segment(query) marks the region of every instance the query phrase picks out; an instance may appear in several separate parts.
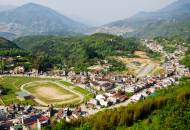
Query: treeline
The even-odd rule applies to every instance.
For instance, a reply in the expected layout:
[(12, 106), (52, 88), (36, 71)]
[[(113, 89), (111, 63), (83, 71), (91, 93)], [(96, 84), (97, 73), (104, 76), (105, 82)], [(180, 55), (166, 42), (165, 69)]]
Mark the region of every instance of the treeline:
[(0, 49), (0, 56), (14, 56), (12, 57), (17, 56), (24, 56), (29, 55), (29, 52), (25, 50), (16, 48), (11, 48), (9, 49)]
[[(44, 129), (55, 130), (72, 130), (76, 129), (83, 130), (114, 130), (120, 128), (126, 129), (126, 128), (134, 125), (135, 123), (148, 118), (150, 115), (154, 115), (158, 110), (159, 121), (161, 121), (154, 124), (155, 128), (159, 127), (161, 129), (174, 129), (185, 128), (189, 129), (190, 125), (185, 124), (190, 121), (189, 120), (190, 114), (189, 115), (190, 103), (190, 87), (189, 89), (190, 83), (190, 79), (188, 78), (184, 78), (179, 85), (175, 86), (170, 86), (170, 88), (159, 91), (154, 97), (149, 97), (143, 101), (137, 102), (139, 103), (129, 105), (125, 107), (122, 107), (110, 110), (106, 110), (98, 113), (87, 118), (83, 118), (79, 120), (69, 123), (65, 123), (67, 122), (63, 121), (57, 124), (56, 123), (52, 124), (53, 126), (54, 127), (49, 126)], [(152, 120), (152, 119), (148, 120), (145, 121), (151, 124)]]
[(145, 119), (135, 123), (134, 125), (127, 129), (131, 130), (135, 130), (139, 128), (142, 130), (148, 130), (146, 129), (153, 130), (189, 130), (190, 128), (190, 112), (189, 114), (190, 108), (190, 88), (189, 90), (190, 83), (190, 79), (184, 79), (186, 80), (183, 84), (179, 85), (177, 89), (173, 92), (170, 90), (166, 91), (169, 92), (171, 97), (170, 100), (168, 100), (166, 105), (163, 108), (153, 112), (149, 117)]

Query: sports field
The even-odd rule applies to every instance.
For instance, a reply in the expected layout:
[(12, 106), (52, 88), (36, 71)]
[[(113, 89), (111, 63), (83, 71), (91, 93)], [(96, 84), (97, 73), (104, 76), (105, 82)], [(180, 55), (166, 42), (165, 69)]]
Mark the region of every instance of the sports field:
[[(58, 78), (44, 78), (36, 77), (16, 76), (3, 76), (5, 77), (0, 77), (0, 87), (5, 88), (6, 92), (0, 96), (0, 104), (4, 104), (7, 105), (11, 103), (29, 104), (34, 105), (38, 105), (38, 104), (42, 105), (46, 105), (50, 103), (60, 106), (63, 105), (73, 105), (77, 103), (77, 104), (82, 102), (80, 101), (84, 101), (88, 100), (93, 97), (92, 93), (80, 87), (74, 85), (66, 81), (62, 80)], [(23, 101), (18, 99), (16, 96), (16, 92), (22, 91), (22, 87), (26, 85), (29, 84), (32, 86), (26, 88), (37, 99), (33, 100), (27, 100)]]
[(52, 104), (57, 105), (62, 104), (60, 105), (67, 104), (77, 104), (82, 102), (83, 100), (83, 96), (82, 96), (78, 93), (66, 87), (62, 84), (57, 83), (53, 81), (34, 81), (36, 82), (31, 82), (24, 85), (23, 88), (25, 90), (35, 97), (36, 102), (37, 102), (42, 105), (48, 105)]

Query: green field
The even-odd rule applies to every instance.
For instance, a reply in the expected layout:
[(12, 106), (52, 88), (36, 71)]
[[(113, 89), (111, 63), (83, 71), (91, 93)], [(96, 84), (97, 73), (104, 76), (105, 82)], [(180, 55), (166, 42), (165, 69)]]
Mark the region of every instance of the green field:
[(61, 81), (59, 82), (70, 88), (70, 89), (74, 89), (73, 90), (78, 92), (82, 94), (83, 96), (84, 94), (84, 101), (90, 100), (89, 99), (94, 97), (94, 94), (90, 92), (89, 91), (82, 88), (78, 86), (76, 86), (71, 83), (65, 82), (66, 81)]
[(93, 97), (93, 94), (84, 89), (81, 88), (73, 85), (73, 84), (67, 82), (59, 79), (47, 78), (32, 77), (18, 76), (20, 77), (12, 76), (9, 76), (5, 77), (1, 77), (0, 80), (0, 85), (4, 88), (6, 89), (6, 94), (1, 95), (0, 105), (1, 104), (5, 104), (7, 105), (13, 102), (15, 103), (26, 104), (37, 105), (36, 101), (30, 100), (21, 101), (16, 98), (16, 92), (20, 91), (20, 87), (24, 84), (31, 82), (38, 81), (45, 81), (45, 80), (58, 82), (62, 84), (72, 90), (82, 94), (84, 97), (84, 101), (89, 100), (89, 98)]

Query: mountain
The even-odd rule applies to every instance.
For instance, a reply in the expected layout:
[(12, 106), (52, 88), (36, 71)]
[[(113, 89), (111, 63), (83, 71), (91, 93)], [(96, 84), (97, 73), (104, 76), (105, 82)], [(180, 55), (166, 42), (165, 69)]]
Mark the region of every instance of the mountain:
[(104, 25), (95, 30), (96, 33), (98, 31), (103, 32), (107, 31), (109, 33), (118, 34), (126, 36), (146, 37), (151, 38), (157, 36), (169, 36), (182, 35), (186, 35), (186, 36), (190, 34), (190, 22), (189, 24), (190, 18), (190, 1), (188, 0), (179, 0), (161, 9), (154, 12), (141, 12), (130, 18), (110, 23), (106, 25)]
[(52, 35), (62, 35), (69, 34), (67, 35), (79, 33), (83, 30), (87, 28), (87, 26), (75, 21), (74, 21), (67, 17), (51, 9), (37, 4), (31, 3), (30, 3), (14, 9), (6, 11), (0, 12), (0, 32), (7, 33), (15, 34), (16, 36), (31, 35), (36, 35), (40, 34), (47, 35), (47, 34)]
[(18, 49), (19, 47), (14, 43), (2, 37), (0, 37), (0, 49), (8, 49), (13, 48)]

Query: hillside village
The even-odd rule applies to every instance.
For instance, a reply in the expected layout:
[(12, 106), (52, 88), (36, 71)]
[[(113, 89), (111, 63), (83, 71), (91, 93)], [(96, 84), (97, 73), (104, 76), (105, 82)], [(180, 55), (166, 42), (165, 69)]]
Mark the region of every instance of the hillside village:
[[(47, 107), (42, 107), (27, 105), (21, 105), (13, 103), (7, 106), (1, 106), (0, 117), (0, 129), (20, 130), (35, 129), (39, 130), (50, 123), (50, 119), (53, 115), (57, 121), (64, 119), (68, 122), (72, 121), (84, 116), (88, 116), (96, 113), (105, 109), (110, 109), (114, 107), (117, 107), (131, 103), (134, 103), (144, 99), (148, 96), (156, 96), (156, 91), (169, 86), (173, 84), (177, 84), (179, 79), (184, 76), (190, 76), (189, 68), (187, 68), (183, 65), (180, 64), (180, 60), (186, 50), (187, 49), (179, 44), (176, 49), (173, 53), (168, 53), (164, 51), (162, 46), (155, 42), (151, 40), (143, 40), (143, 44), (147, 47), (153, 51), (158, 52), (164, 55), (165, 59), (165, 63), (162, 65), (166, 72), (155, 76), (147, 76), (138, 78), (132, 75), (127, 75), (111, 74), (105, 75), (101, 72), (106, 72), (110, 65), (105, 61), (102, 67), (93, 66), (89, 72), (81, 72), (80, 74), (76, 74), (74, 71), (70, 71), (68, 74), (64, 71), (48, 72), (39, 72), (34, 69), (28, 72), (25, 72), (24, 67), (20, 66), (16, 67), (9, 72), (2, 74), (2, 76), (14, 76), (14, 75), (18, 76), (49, 77), (54, 76), (58, 77), (82, 87), (95, 94), (95, 98), (91, 99), (83, 104), (74, 108), (67, 107), (63, 108), (55, 108), (51, 105)], [(33, 96), (23, 93), (18, 93), (18, 97), (24, 100)]]

